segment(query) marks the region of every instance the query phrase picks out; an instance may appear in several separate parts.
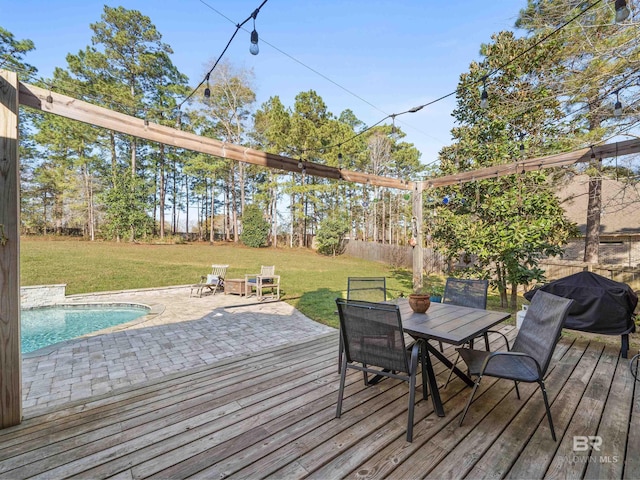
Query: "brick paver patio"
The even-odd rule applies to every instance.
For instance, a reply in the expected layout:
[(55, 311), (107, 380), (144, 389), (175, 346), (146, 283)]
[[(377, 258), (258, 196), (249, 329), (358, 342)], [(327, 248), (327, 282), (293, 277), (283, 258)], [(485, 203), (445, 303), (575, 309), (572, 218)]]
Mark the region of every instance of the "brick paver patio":
[(223, 294), (208, 295), (201, 298), (189, 297), (189, 289), (184, 287), (118, 292), (67, 297), (68, 301), (82, 303), (125, 302), (146, 304), (152, 307), (152, 313), (143, 320), (51, 346), (24, 355), (22, 369), (24, 411), (33, 413), (37, 410), (96, 395), (195, 367), (211, 364), (227, 357), (260, 350), (325, 334), (335, 330), (311, 320), (283, 301), (257, 303), (255, 299)]

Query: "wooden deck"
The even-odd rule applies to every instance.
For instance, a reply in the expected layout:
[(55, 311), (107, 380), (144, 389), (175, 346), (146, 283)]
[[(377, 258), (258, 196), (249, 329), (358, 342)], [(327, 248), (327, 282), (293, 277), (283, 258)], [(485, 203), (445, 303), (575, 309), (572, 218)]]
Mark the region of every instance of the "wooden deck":
[[(405, 442), (407, 383), (387, 379), (372, 387), (364, 387), (361, 375), (349, 374), (342, 419), (334, 419), (338, 385), (337, 362), (337, 335), (332, 334), (312, 341), (249, 355), (88, 400), (59, 407), (25, 419), (21, 425), (0, 431), (0, 478), (182, 478), (192, 476), (198, 478), (401, 478), (640, 478), (640, 388), (628, 371), (628, 360), (619, 358), (617, 347), (590, 340), (565, 337), (559, 343), (546, 380), (559, 442), (552, 442), (540, 393), (533, 385), (521, 384), (522, 401), (516, 398), (512, 381), (485, 379), (462, 428), (457, 421), (470, 391), (458, 378), (441, 391), (446, 413), (444, 418), (434, 416), (430, 400), (417, 402), (413, 444)], [(600, 436), (600, 451), (573, 451), (574, 436)], [(441, 384), (446, 377), (441, 364), (435, 363)], [(515, 336), (514, 327), (503, 327), (510, 337)]]

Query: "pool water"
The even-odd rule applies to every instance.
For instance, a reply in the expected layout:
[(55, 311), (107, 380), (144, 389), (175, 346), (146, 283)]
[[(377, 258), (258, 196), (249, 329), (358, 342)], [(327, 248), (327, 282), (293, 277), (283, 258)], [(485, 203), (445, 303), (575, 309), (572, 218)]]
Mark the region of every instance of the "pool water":
[(63, 341), (78, 337), (89, 333), (129, 322), (147, 314), (149, 310), (145, 307), (127, 306), (92, 306), (77, 305), (75, 306), (61, 306), (34, 308), (21, 311), (21, 349), (23, 354)]

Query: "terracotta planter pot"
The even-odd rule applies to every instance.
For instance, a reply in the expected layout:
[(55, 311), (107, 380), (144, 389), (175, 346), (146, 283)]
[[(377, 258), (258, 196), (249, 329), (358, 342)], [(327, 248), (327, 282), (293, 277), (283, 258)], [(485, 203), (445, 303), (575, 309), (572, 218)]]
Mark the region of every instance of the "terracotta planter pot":
[(409, 304), (413, 311), (417, 313), (425, 313), (428, 309), (431, 303), (430, 299), (430, 295), (414, 294), (410, 294), (408, 298)]

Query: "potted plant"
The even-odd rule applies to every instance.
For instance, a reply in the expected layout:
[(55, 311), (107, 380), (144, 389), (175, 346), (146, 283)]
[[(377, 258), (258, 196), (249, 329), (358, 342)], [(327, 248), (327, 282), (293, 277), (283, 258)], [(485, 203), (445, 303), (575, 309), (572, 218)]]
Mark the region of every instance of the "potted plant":
[(430, 296), (430, 289), (427, 287), (422, 287), (415, 290), (409, 295), (408, 300), (410, 306), (414, 312), (419, 313), (425, 313), (428, 309), (431, 303)]
[(431, 286), (430, 291), (430, 298), (431, 302), (434, 302), (441, 303), (444, 291), (444, 287), (443, 286), (438, 284), (435, 284)]

